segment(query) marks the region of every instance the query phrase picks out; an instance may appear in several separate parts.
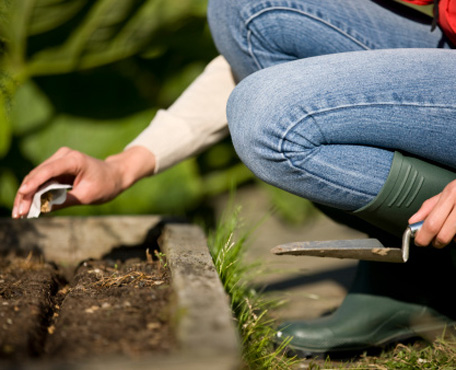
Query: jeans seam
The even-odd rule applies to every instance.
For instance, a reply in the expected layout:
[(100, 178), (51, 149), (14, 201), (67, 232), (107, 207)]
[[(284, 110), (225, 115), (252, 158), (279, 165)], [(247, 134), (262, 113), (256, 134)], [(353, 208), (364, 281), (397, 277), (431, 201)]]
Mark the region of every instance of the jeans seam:
[[(377, 195), (377, 193), (371, 193), (359, 191), (359, 190), (352, 187), (348, 186), (345, 184), (341, 184), (333, 182), (323, 177), (322, 176), (311, 171), (306, 170), (306, 174), (312, 177), (316, 178), (320, 181), (331, 186), (331, 187), (341, 189), (345, 191), (347, 191), (353, 194), (364, 196), (372, 197)], [(291, 160), (285, 157), (286, 158), (288, 162), (290, 162), (293, 168), (298, 168), (292, 164)]]
[[(305, 113), (301, 118), (297, 119), (294, 123), (289, 126), (280, 139), (277, 148), (278, 151), (290, 166), (295, 169), (301, 170), (303, 169), (293, 164), (293, 161), (285, 153), (283, 148), (284, 142), (287, 136), (295, 127), (306, 119), (310, 117), (314, 119), (316, 115), (333, 111), (355, 107), (372, 106), (400, 106), (423, 107), (428, 107), (446, 109), (456, 109), (456, 107), (444, 105), (413, 103), (364, 103), (344, 105)], [(367, 195), (376, 195), (357, 191), (357, 190), (349, 187), (334, 183), (327, 180), (316, 174), (306, 170), (309, 175), (316, 177), (320, 180), (329, 183), (333, 186), (336, 186), (353, 192), (358, 194)], [(318, 125), (316, 127), (326, 142), (328, 141)], [(316, 149), (321, 146), (320, 144)]]
[(253, 42), (252, 44), (250, 40), (251, 38), (252, 32), (253, 31), (249, 30), (247, 32), (247, 37), (248, 51), (251, 57), (259, 70), (263, 68), (259, 61), (256, 57), (253, 50)]
[[(456, 107), (451, 106), (447, 105), (425, 104), (421, 103), (381, 103), (375, 102), (377, 103), (362, 103), (342, 105), (335, 107), (313, 111), (307, 112), (300, 118), (288, 128), (287, 129), (282, 136), (279, 142), (278, 147), (279, 152), (281, 152), (282, 146), (285, 139), (289, 132), (297, 125), (308, 117), (313, 117), (316, 115), (333, 111), (356, 107), (381, 106), (398, 106), (405, 107), (405, 106), (429, 108), (452, 109), (456, 109)], [(323, 137), (325, 137), (319, 128), (318, 128)]]
[(324, 24), (329, 27), (343, 35), (358, 45), (366, 50), (371, 50), (369, 47), (346, 32), (332, 24), (316, 16), (310, 14), (304, 11), (299, 9), (295, 9), (281, 6), (276, 6), (274, 7), (269, 7), (261, 10), (253, 14), (248, 18), (244, 21), (244, 25), (248, 31), (247, 32), (247, 39), (248, 49), (249, 53), (257, 66), (261, 69), (263, 68), (254, 54), (252, 44), (250, 41), (252, 32), (248, 28), (248, 24), (256, 18), (262, 14), (271, 11), (277, 10), (295, 12), (303, 15), (309, 18)]

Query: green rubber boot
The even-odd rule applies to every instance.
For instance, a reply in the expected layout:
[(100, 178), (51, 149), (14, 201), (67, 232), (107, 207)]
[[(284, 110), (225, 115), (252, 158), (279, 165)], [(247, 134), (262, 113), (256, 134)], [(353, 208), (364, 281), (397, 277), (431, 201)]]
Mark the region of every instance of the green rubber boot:
[[(456, 308), (449, 288), (456, 280), (456, 253), (454, 248), (437, 249), (436, 248), (411, 248), (409, 261), (404, 264), (394, 264), (379, 262), (361, 261), (353, 284), (342, 305), (332, 314), (315, 320), (287, 322), (279, 327), (276, 341), (280, 342), (289, 337), (293, 337), (286, 349), (291, 353), (302, 357), (319, 356), (329, 354), (345, 356), (394, 343), (418, 337), (432, 339), (444, 331), (451, 332), (456, 324)], [(407, 225), (408, 218), (419, 209), (423, 201), (440, 192), (446, 184), (456, 179), (456, 174), (425, 162), (395, 153), (391, 170), (386, 182), (379, 194), (371, 203), (353, 213), (386, 231), (384, 239), (399, 245), (402, 241), (391, 234), (400, 237)]]
[(389, 175), (384, 185), (378, 195), (370, 203), (354, 212), (355, 215), (392, 234), (397, 236), (401, 236), (407, 225), (408, 220), (421, 206), (424, 201), (441, 192), (448, 183), (456, 179), (456, 173), (450, 171), (443, 168), (412, 157), (408, 157), (404, 156), (398, 152), (395, 152)]
[(293, 337), (287, 346), (288, 354), (303, 357), (324, 357), (328, 355), (340, 357), (348, 357), (362, 352), (380, 348), (399, 342), (420, 338), (431, 341), (443, 333), (454, 334), (456, 321), (456, 307), (451, 291), (456, 279), (456, 256), (454, 249), (448, 248), (440, 250), (433, 248), (419, 248), (405, 264), (363, 261), (359, 264), (354, 283), (340, 307), (331, 314), (314, 320), (285, 322), (278, 327), (277, 340), (278, 344), (288, 338)]

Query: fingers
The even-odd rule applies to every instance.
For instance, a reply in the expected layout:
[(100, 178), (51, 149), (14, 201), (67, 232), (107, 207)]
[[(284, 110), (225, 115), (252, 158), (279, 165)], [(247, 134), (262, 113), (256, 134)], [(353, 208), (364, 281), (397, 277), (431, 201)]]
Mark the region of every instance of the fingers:
[(24, 179), (21, 186), (18, 191), (20, 193), (35, 192), (44, 183), (55, 177), (63, 175), (76, 175), (83, 165), (84, 155), (76, 151), (71, 150), (67, 148), (63, 148), (64, 150), (57, 151), (53, 156), (49, 158), (30, 172)]
[[(39, 165), (26, 176), (23, 180), (16, 195), (14, 205), (17, 206), (21, 202), (22, 198), (30, 193), (34, 193), (37, 189), (44, 181), (40, 183), (39, 178), (35, 178), (33, 174), (40, 174), (40, 170), (45, 167), (54, 160), (58, 158), (62, 157), (72, 150), (66, 147), (61, 148), (49, 158)], [(13, 213), (14, 216), (14, 210)]]
[(437, 203), (440, 197), (440, 194), (437, 195), (429, 199), (424, 202), (423, 203), (421, 207), (409, 220), (409, 224), (411, 224), (425, 220), (426, 218), (432, 210)]
[(142, 177), (153, 174), (155, 166), (155, 157), (148, 150), (135, 147), (118, 154), (109, 157), (103, 161), (65, 147), (61, 149), (29, 173), (25, 178), (16, 195), (13, 210), (13, 218), (24, 216), (28, 213), (35, 193), (43, 184), (52, 179), (64, 183), (73, 185), (73, 189), (67, 193), (67, 199), (64, 204), (60, 205), (56, 209), (79, 204), (100, 204), (111, 200)]
[(447, 245), (453, 240), (456, 233), (456, 182), (452, 182), (446, 186), (440, 194), (426, 201), (420, 209), (409, 221), (413, 222), (419, 221), (420, 216), (421, 220), (425, 219), (422, 227), (417, 233), (415, 240), (415, 244), (423, 246), (431, 244), (437, 248), (442, 248)]
[(30, 172), (24, 179), (17, 192), (14, 202), (12, 214), (13, 219), (25, 216), (29, 211), (34, 195), (41, 185), (54, 178), (60, 177), (64, 175), (74, 177), (78, 174), (83, 166), (84, 159), (82, 153), (77, 152), (67, 148), (61, 148), (49, 158)]
[(456, 233), (456, 212), (454, 211), (450, 213), (450, 214), (443, 224), (441, 228), (433, 240), (432, 245), (437, 248), (442, 248), (446, 246), (452, 242)]
[(21, 192), (32, 190), (36, 190), (38, 187), (44, 183), (40, 178), (46, 177), (46, 172), (43, 172), (43, 169), (49, 168), (49, 164), (50, 165), (57, 159), (62, 158), (72, 152), (71, 148), (63, 147), (58, 150), (50, 157), (43, 162), (35, 168), (24, 178), (20, 187)]

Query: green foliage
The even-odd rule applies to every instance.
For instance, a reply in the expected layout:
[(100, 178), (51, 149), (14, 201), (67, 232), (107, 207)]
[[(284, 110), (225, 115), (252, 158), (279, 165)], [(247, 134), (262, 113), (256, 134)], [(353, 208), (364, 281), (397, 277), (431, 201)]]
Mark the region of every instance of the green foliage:
[(29, 80), (17, 89), (15, 100), (11, 113), (11, 120), (14, 124), (13, 130), (16, 135), (27, 137), (27, 134), (39, 128), (52, 118), (54, 111), (52, 104), (47, 97), (32, 80)]
[[(157, 110), (169, 106), (217, 53), (213, 45), (205, 17), (207, 0), (1, 0), (0, 8), (0, 215), (9, 215), (15, 191), (26, 174), (62, 146), (68, 146), (98, 158), (103, 158), (121, 150), (148, 125)], [(119, 213), (193, 213), (208, 198), (255, 179), (254, 175), (238, 160), (229, 138), (194, 159), (187, 161), (159, 176), (142, 181), (110, 203), (102, 206), (72, 208), (58, 213), (78, 215)], [(308, 203), (300, 201), (282, 191), (275, 189), (270, 191), (273, 205), (285, 219), (298, 223), (307, 215)]]
[(12, 129), (11, 125), (10, 112), (12, 95), (11, 91), (11, 82), (9, 77), (6, 73), (1, 70), (2, 65), (0, 62), (0, 159), (8, 152), (11, 142), (11, 133)]
[(4, 156), (7, 152), (9, 148), (10, 143), (11, 131), (11, 125), (9, 119), (8, 119), (4, 101), (2, 101), (2, 97), (0, 94), (0, 158)]
[(239, 209), (232, 212), (229, 206), (228, 211), (225, 215), (213, 234), (209, 238), (208, 242), (215, 265), (225, 289), (231, 299), (231, 306), (235, 317), (238, 322), (238, 326), (242, 342), (243, 359), (247, 368), (252, 369), (289, 369), (297, 363), (297, 359), (285, 357), (283, 352), (287, 341), (278, 347), (274, 349), (273, 339), (276, 333), (274, 320), (270, 318), (269, 310), (278, 305), (278, 302), (267, 300), (259, 293), (250, 288), (248, 283), (259, 270), (259, 263), (246, 265), (243, 260), (243, 256), (248, 235), (235, 236), (239, 226)]
[[(5, 6), (5, 17), (0, 28), (6, 39), (11, 61), (16, 69), (22, 69), (27, 76), (50, 75), (101, 66), (133, 56), (143, 50), (154, 33), (186, 16), (200, 13), (202, 7), (194, 0), (181, 0), (177, 2), (162, 0), (99, 0), (95, 1), (79, 0), (17, 0)], [(42, 48), (31, 54), (26, 45), (30, 37), (56, 31), (61, 29), (65, 30), (65, 39), (57, 45)]]
[(5, 168), (0, 168), (0, 184), (3, 184), (0, 188), (0, 207), (6, 207), (11, 209), (13, 204), (14, 195), (18, 185), (15, 177), (13, 173), (9, 169)]
[[(158, 108), (170, 105), (216, 54), (210, 38), (205, 18), (206, 1), (196, 0), (167, 1), (163, 0), (17, 0), (0, 2), (0, 198), (1, 214), (8, 215), (18, 184), (25, 174), (52, 154), (61, 146), (68, 146), (98, 158), (103, 158), (121, 150), (148, 125)], [(149, 213), (182, 213), (197, 207), (205, 194), (200, 166), (195, 160), (189, 160), (163, 174), (141, 182), (115, 200), (103, 206), (74, 208), (58, 212), (64, 214)]]

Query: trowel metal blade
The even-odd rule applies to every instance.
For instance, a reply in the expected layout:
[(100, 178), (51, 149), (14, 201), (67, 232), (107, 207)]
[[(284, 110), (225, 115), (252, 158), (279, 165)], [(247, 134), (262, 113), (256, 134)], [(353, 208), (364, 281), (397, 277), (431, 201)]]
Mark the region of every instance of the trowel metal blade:
[(353, 240), (314, 241), (306, 242), (296, 242), (280, 245), (273, 248), (271, 252), (278, 255), (300, 255), (326, 257), (347, 258), (362, 260), (389, 262), (404, 263), (403, 253), (401, 248), (387, 248), (378, 239), (357, 239)]

